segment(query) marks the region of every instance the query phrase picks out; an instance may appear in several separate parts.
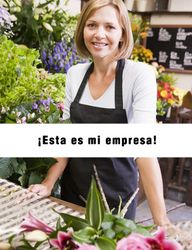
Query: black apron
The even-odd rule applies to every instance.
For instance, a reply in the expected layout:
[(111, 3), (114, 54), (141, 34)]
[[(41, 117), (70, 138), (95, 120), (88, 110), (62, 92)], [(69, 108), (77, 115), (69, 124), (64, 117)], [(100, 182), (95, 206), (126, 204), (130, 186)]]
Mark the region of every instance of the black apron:
[[(85, 202), (90, 186), (91, 178), (94, 174), (93, 168), (93, 164), (96, 166), (99, 177), (110, 208), (117, 210), (119, 203), (119, 196), (121, 196), (124, 205), (135, 191), (137, 187), (137, 168), (133, 158), (71, 158), (63, 174), (61, 181), (61, 198), (65, 200), (81, 206), (85, 206)], [(115, 109), (103, 108), (91, 106), (78, 103), (81, 97), (88, 80), (89, 76), (93, 70), (93, 64), (91, 64), (85, 75), (75, 98), (70, 107), (70, 118), (73, 123), (128, 123), (126, 112), (123, 108), (122, 87), (122, 76), (125, 60), (119, 60), (117, 64), (115, 82)], [(127, 212), (125, 217), (131, 219), (135, 219), (136, 199), (133, 200)]]

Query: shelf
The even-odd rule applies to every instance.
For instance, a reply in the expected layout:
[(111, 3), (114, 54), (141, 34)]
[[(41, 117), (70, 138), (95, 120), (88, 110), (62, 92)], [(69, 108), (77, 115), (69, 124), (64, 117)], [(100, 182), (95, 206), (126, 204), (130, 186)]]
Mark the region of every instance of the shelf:
[(130, 13), (135, 14), (145, 15), (160, 14), (176, 14), (181, 15), (188, 14), (192, 15), (192, 12), (190, 11), (176, 11), (162, 10), (146, 11), (142, 11), (142, 12), (140, 11), (133, 10), (129, 11)]

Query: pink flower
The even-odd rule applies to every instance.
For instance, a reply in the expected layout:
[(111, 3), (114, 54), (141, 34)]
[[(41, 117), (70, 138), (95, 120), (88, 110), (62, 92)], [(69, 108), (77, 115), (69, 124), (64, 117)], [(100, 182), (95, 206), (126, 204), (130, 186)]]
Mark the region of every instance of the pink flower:
[(150, 250), (152, 249), (149, 243), (147, 242), (145, 237), (141, 235), (134, 233), (132, 233), (132, 234), (125, 238), (122, 238), (119, 242), (118, 240), (116, 250), (142, 250)]
[(72, 239), (71, 234), (66, 232), (60, 231), (59, 231), (57, 235), (57, 238), (55, 239), (50, 239), (49, 241), (52, 246), (58, 248), (56, 249), (62, 250), (66, 248), (64, 247), (71, 246), (72, 249), (76, 249), (77, 247), (75, 243), (73, 243), (71, 239)]
[(165, 236), (165, 232), (163, 228), (159, 228), (157, 234), (156, 233), (155, 237), (147, 237), (146, 240), (151, 246), (152, 249), (159, 250), (181, 250), (183, 249), (181, 245), (175, 241), (166, 239)]
[(83, 244), (79, 246), (78, 250), (98, 250), (98, 248), (93, 245), (85, 244)]
[(23, 232), (36, 230), (40, 230), (48, 234), (52, 233), (53, 231), (54, 230), (43, 222), (36, 218), (29, 212), (28, 216), (27, 216), (21, 224), (21, 227)]
[(64, 103), (58, 103), (57, 106), (57, 108), (61, 110), (62, 112), (64, 109)]

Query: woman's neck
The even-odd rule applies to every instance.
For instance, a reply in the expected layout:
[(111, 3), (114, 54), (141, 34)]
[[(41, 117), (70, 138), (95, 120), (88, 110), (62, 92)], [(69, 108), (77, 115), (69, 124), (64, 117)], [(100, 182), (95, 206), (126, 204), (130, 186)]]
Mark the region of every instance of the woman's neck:
[(108, 76), (114, 74), (115, 74), (117, 63), (117, 61), (108, 62), (102, 61), (96, 62), (98, 61), (94, 60), (94, 67), (93, 74), (95, 75), (99, 75), (105, 77), (103, 76)]

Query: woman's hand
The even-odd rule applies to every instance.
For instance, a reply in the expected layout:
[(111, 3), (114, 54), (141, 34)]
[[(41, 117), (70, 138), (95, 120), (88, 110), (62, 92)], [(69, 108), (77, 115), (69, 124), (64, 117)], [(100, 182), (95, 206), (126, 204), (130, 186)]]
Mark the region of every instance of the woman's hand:
[(28, 190), (39, 195), (43, 197), (47, 197), (51, 195), (51, 187), (50, 189), (47, 185), (43, 184), (37, 184), (29, 186)]

